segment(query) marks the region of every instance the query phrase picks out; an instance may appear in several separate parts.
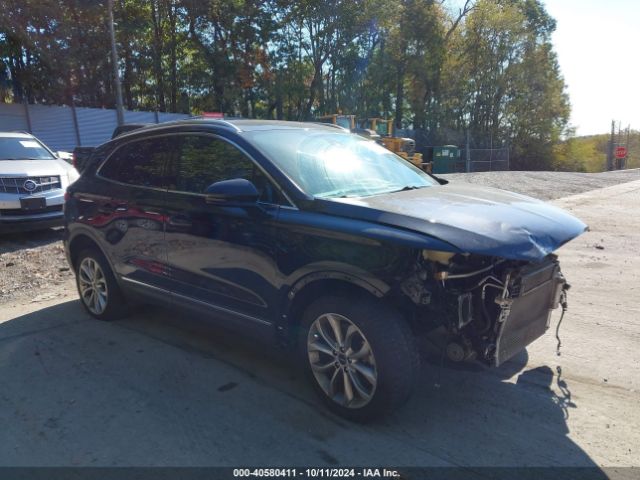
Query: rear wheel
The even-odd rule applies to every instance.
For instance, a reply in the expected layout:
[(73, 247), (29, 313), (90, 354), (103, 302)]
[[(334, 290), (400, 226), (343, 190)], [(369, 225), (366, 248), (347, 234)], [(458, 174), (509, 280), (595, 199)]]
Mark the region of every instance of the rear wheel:
[(414, 338), (404, 318), (395, 310), (375, 300), (356, 300), (340, 297), (324, 297), (312, 303), (304, 314), (302, 336), (300, 340), (302, 357), (312, 382), (323, 400), (333, 412), (352, 420), (364, 421), (390, 412), (406, 401), (412, 390), (419, 368), (419, 360)]
[(107, 261), (101, 252), (94, 248), (84, 250), (80, 253), (76, 262), (76, 282), (81, 302), (89, 314), (100, 320), (115, 320), (124, 316), (126, 312), (126, 308), (124, 298)]

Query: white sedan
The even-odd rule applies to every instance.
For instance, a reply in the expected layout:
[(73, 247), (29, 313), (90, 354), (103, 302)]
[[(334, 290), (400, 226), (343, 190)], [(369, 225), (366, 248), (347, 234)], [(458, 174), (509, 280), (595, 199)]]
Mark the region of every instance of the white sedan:
[(9, 232), (49, 228), (63, 224), (63, 208), (65, 189), (80, 176), (75, 168), (53, 152), (35, 137), (29, 133), (0, 132), (0, 234)]

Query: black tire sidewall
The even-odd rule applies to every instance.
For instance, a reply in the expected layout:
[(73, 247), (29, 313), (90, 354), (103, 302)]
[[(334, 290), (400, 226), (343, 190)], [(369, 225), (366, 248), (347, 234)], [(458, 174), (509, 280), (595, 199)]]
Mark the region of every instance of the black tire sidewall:
[[(389, 413), (404, 403), (410, 395), (419, 372), (419, 359), (414, 338), (407, 322), (399, 312), (374, 298), (356, 299), (338, 296), (328, 296), (319, 299), (310, 304), (303, 315), (298, 342), (298, 355), (303, 363), (305, 372), (324, 403), (334, 412), (341, 416), (355, 421), (364, 422)], [(344, 316), (357, 326), (370, 344), (375, 359), (377, 372), (377, 385), (372, 400), (366, 405), (357, 409), (340, 406), (328, 397), (317, 382), (310, 366), (307, 349), (307, 338), (310, 326), (317, 318), (326, 313), (335, 313)]]

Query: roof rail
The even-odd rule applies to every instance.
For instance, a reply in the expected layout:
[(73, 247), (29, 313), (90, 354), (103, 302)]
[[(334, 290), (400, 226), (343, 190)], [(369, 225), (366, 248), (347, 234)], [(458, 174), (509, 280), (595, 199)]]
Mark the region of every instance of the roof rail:
[(131, 132), (138, 129), (143, 128), (150, 126), (155, 124), (145, 123), (123, 123), (123, 124), (116, 126), (112, 134), (111, 139), (113, 139), (125, 133)]
[(232, 128), (237, 132), (243, 131), (237, 126), (227, 120), (223, 119), (213, 118), (209, 117), (205, 117), (201, 115), (196, 115), (189, 117), (184, 120), (202, 120), (213, 123), (219, 123), (228, 126)]

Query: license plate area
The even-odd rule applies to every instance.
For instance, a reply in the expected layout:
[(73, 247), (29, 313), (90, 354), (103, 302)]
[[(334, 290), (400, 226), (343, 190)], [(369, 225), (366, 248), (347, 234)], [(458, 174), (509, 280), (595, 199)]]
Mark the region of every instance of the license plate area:
[(27, 211), (41, 210), (46, 208), (46, 198), (42, 197), (30, 197), (32, 198), (27, 197), (27, 198), (20, 198), (21, 209)]

